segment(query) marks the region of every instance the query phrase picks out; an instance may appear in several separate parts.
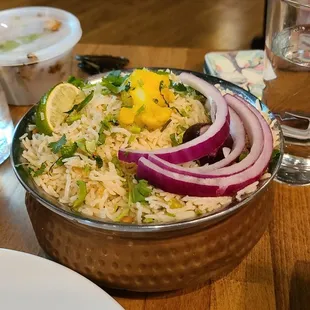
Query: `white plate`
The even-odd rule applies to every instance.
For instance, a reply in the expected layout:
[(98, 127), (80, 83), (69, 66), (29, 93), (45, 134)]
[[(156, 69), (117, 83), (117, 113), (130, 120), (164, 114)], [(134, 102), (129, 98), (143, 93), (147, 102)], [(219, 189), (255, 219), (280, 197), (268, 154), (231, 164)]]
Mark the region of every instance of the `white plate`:
[(63, 266), (46, 259), (36, 256), (20, 252), (4, 249), (0, 249), (0, 308), (10, 310), (72, 310), (84, 310), (88, 309), (95, 310), (124, 310), (117, 302), (100, 288), (93, 283), (77, 273)]

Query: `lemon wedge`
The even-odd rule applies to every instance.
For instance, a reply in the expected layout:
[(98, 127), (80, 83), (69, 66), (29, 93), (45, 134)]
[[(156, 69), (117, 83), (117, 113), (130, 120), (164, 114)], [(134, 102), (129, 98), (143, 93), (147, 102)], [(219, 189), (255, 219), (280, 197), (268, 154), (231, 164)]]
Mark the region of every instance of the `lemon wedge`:
[(42, 133), (47, 135), (51, 135), (55, 128), (65, 121), (67, 116), (66, 112), (72, 109), (74, 105), (80, 102), (85, 98), (85, 94), (81, 90), (75, 86), (69, 83), (59, 83), (45, 94), (41, 99), (37, 107), (36, 114), (36, 126), (39, 133)]

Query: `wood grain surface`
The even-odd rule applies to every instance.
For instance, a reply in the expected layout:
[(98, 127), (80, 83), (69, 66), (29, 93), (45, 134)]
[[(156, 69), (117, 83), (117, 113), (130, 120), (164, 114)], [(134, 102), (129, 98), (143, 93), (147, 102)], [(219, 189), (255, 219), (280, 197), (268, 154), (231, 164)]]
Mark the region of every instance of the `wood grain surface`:
[[(310, 293), (310, 231), (309, 227), (310, 219), (310, 187), (290, 187), (276, 182), (274, 196), (269, 198), (274, 201), (274, 218), (268, 229), (262, 238), (242, 263), (229, 275), (215, 282), (181, 291), (162, 294), (141, 294), (107, 290), (125, 309), (132, 310), (228, 310), (270, 310), (277, 309), (281, 310), (290, 309), (294, 310), (309, 309)], [(24, 191), (15, 177), (8, 160), (0, 168), (0, 247), (19, 250), (39, 255), (44, 255), (38, 245), (25, 209), (24, 200)], [(131, 66), (165, 66), (192, 69), (201, 71), (205, 49), (165, 48), (99, 45), (79, 45), (74, 52), (81, 53), (108, 53), (129, 57)], [(13, 117), (16, 122), (27, 108), (12, 107), (11, 112)]]
[(238, 49), (248, 48), (254, 36), (262, 34), (263, 22), (264, 0), (196, 0), (192, 1), (186, 0), (116, 0), (109, 1), (97, 0), (82, 1), (74, 0), (0, 0), (0, 10), (21, 6), (50, 6), (60, 8), (73, 13), (79, 18), (83, 31), (82, 43), (120, 44), (158, 46), (189, 47), (203, 47), (215, 50)]

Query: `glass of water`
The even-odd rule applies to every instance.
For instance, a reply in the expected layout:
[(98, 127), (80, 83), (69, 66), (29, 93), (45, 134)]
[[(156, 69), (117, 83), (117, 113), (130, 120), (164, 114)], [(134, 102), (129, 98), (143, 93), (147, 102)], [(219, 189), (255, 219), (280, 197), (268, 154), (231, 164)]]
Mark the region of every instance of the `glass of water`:
[(264, 89), (263, 100), (273, 112), (279, 115), (282, 123), (283, 132), (285, 137), (285, 145), (283, 161), (277, 177), (279, 181), (294, 185), (303, 185), (310, 184), (310, 127), (309, 123), (310, 119), (310, 0), (268, 0), (267, 19), (265, 51), (266, 53), (264, 78), (266, 87)]
[(13, 133), (14, 128), (9, 109), (4, 93), (1, 88), (0, 90), (0, 164), (1, 164), (8, 158), (10, 154), (10, 150), (12, 141)]

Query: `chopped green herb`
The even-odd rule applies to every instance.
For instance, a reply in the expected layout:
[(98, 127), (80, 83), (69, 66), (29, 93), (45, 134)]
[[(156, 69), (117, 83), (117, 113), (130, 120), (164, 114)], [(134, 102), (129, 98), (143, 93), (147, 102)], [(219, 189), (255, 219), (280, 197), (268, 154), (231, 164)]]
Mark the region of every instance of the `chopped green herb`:
[(248, 154), (248, 152), (242, 152), (239, 156), (238, 160), (239, 162), (243, 160)]
[(133, 184), (131, 180), (127, 181), (128, 182), (129, 192), (129, 201), (133, 203), (140, 202), (144, 202), (146, 201), (145, 198), (151, 195), (152, 190), (149, 186), (148, 182), (146, 180), (142, 179), (138, 181), (138, 184)]
[(158, 104), (158, 100), (159, 99), (155, 98), (153, 100), (154, 103)]
[(183, 134), (187, 129), (187, 128), (181, 125), (179, 125), (178, 124), (177, 129), (178, 134)]
[(66, 144), (67, 140), (65, 135), (63, 135), (58, 141), (49, 143), (48, 145), (49, 149), (50, 147), (51, 149), (54, 154), (58, 153), (63, 146), (64, 145)]
[(87, 152), (91, 154), (95, 152), (96, 150), (96, 141), (94, 140), (90, 140), (92, 141), (87, 141), (86, 140), (85, 145)]
[(125, 89), (124, 87), (125, 92), (128, 92), (129, 91), (131, 86), (130, 83), (131, 82), (129, 82), (125, 84)]
[(171, 85), (170, 83), (171, 88), (173, 88), (176, 92), (180, 93), (181, 92), (186, 92), (188, 91), (186, 86), (185, 85), (181, 83), (173, 82), (171, 80)]
[(131, 133), (135, 134), (139, 134), (141, 132), (141, 128), (135, 125), (132, 125), (129, 130), (130, 130)]
[(191, 87), (189, 86), (185, 86), (184, 84), (171, 81), (170, 86), (174, 91), (182, 96), (186, 95), (187, 94), (191, 96), (195, 99), (201, 101), (205, 100), (205, 97), (200, 93)]
[(115, 94), (119, 94), (120, 92), (125, 90), (128, 91), (130, 87), (130, 84), (128, 87), (128, 84), (127, 79), (129, 75), (122, 76), (120, 70), (115, 70), (110, 73), (106, 76), (102, 78), (101, 85), (105, 87), (110, 93)]
[(106, 139), (106, 136), (100, 129), (99, 134), (99, 135), (97, 143), (98, 147), (100, 145), (103, 145), (105, 143)]
[(86, 197), (87, 193), (86, 183), (83, 181), (79, 180), (75, 183), (77, 184), (79, 189), (78, 191), (78, 195), (77, 199), (73, 202), (73, 208), (75, 208), (75, 209), (82, 205)]
[(116, 222), (122, 221), (120, 220), (129, 214), (129, 208), (127, 207), (125, 207), (115, 219)]
[(61, 147), (60, 152), (62, 156), (63, 160), (64, 158), (68, 158), (72, 157), (77, 150), (78, 146), (77, 147), (77, 143), (70, 143), (72, 144), (65, 145)]
[(88, 83), (89, 84), (85, 84), (83, 88), (84, 90), (87, 89), (92, 88), (96, 86), (96, 84)]
[(70, 114), (71, 113), (74, 111), (79, 112), (91, 101), (94, 95), (94, 90), (92, 90), (85, 98), (83, 101), (78, 104), (74, 105), (69, 111), (65, 112), (66, 113)]
[(108, 130), (106, 131), (110, 130), (111, 126), (110, 122), (106, 119), (105, 118), (102, 122), (101, 120), (101, 129), (104, 130)]
[(111, 94), (111, 91), (109, 89), (105, 88), (106, 89), (102, 89), (101, 92), (101, 93), (103, 96)]
[(74, 122), (81, 119), (82, 115), (78, 113), (73, 114), (73, 113), (66, 118), (66, 123), (68, 123), (70, 125)]
[(189, 117), (188, 116), (187, 112), (183, 109), (180, 110), (181, 116), (185, 117)]
[(170, 138), (172, 146), (176, 146), (181, 144), (182, 142), (182, 135), (178, 135), (174, 133), (170, 135)]
[(101, 126), (99, 130), (98, 137), (97, 145), (101, 145), (105, 143), (106, 138), (106, 134), (104, 132), (105, 130), (109, 130), (111, 126), (109, 122), (107, 120), (103, 120), (102, 122), (101, 120)]
[(45, 172), (46, 166), (46, 164), (44, 163), (42, 163), (39, 169), (33, 172), (33, 177), (37, 177), (41, 175)]
[(145, 105), (143, 105), (137, 110), (136, 115), (137, 115), (141, 114), (145, 109)]
[(102, 158), (98, 155), (93, 155), (93, 158), (96, 162), (97, 169), (98, 167), (99, 169), (103, 166), (103, 162)]
[(29, 169), (25, 170), (31, 175), (33, 175), (34, 171), (34, 169), (30, 167), (27, 168)]
[(124, 174), (121, 167), (121, 164), (117, 156), (113, 156), (111, 162), (114, 164), (116, 171), (117, 169), (117, 173), (121, 176), (125, 175)]
[(130, 144), (135, 141), (136, 137), (135, 135), (131, 135), (129, 139), (128, 140), (128, 144)]
[(84, 88), (85, 84), (85, 83), (82, 79), (76, 78), (73, 76), (69, 76), (68, 80), (66, 81), (71, 84), (72, 84), (77, 87), (81, 89)]
[(154, 221), (154, 219), (150, 218), (144, 218), (143, 221), (143, 223), (153, 223)]
[(91, 169), (90, 165), (86, 164), (83, 168), (84, 172), (88, 174), (90, 173)]
[(166, 210), (165, 215), (172, 217), (176, 217), (176, 215), (167, 211)]
[(87, 153), (86, 147), (85, 142), (86, 144), (86, 139), (84, 138), (77, 140), (76, 143), (79, 149), (84, 152)]
[(54, 165), (55, 164), (58, 166), (62, 166), (64, 164), (62, 160), (64, 158), (62, 156), (59, 158), (58, 159), (51, 167), (50, 170), (51, 172), (52, 168)]

